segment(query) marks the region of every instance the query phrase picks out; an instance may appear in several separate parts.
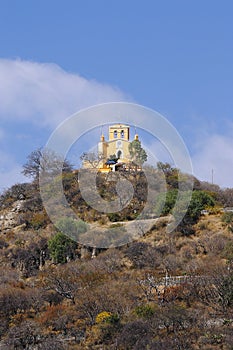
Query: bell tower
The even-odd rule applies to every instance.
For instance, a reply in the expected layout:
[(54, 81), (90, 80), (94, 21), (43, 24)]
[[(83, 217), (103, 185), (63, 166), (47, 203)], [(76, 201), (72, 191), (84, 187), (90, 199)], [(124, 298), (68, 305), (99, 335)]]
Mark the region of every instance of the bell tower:
[(130, 158), (129, 152), (130, 134), (130, 126), (120, 123), (109, 126), (109, 136), (107, 141), (102, 132), (100, 139), (98, 145), (98, 156), (100, 157), (100, 161), (98, 167), (101, 172), (107, 172), (111, 171), (111, 167), (108, 162), (116, 158), (116, 163), (114, 163), (114, 168), (128, 163)]
[(121, 124), (116, 124), (109, 127), (109, 141), (111, 141), (119, 139), (126, 141), (129, 141), (129, 126)]

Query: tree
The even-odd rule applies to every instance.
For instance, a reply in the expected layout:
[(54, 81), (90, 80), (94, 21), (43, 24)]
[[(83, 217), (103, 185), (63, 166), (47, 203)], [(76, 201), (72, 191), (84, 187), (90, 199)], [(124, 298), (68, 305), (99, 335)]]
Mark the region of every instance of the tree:
[(193, 230), (191, 226), (197, 222), (201, 215), (202, 210), (215, 205), (215, 202), (212, 196), (208, 193), (204, 191), (197, 190), (193, 190), (191, 200), (187, 208), (187, 197), (190, 194), (186, 191), (180, 192), (178, 197), (178, 189), (172, 189), (165, 193), (160, 193), (157, 199), (156, 205), (154, 209), (155, 214), (160, 215), (167, 215), (172, 213), (176, 219), (183, 218), (179, 226), (180, 231), (186, 235), (192, 234)]
[(227, 188), (223, 190), (222, 191), (222, 195), (223, 199), (222, 201), (224, 205), (224, 206), (228, 207), (226, 206), (233, 206), (233, 188)]
[(29, 154), (27, 162), (23, 166), (22, 172), (25, 176), (33, 178), (34, 180), (38, 180), (40, 174), (59, 174), (61, 167), (63, 172), (68, 172), (72, 171), (72, 166), (67, 159), (63, 161), (62, 157), (51, 150), (45, 149), (44, 151), (40, 148)]
[(154, 209), (155, 214), (165, 216), (169, 214), (172, 210), (176, 202), (178, 191), (177, 189), (172, 189), (165, 193), (160, 193), (157, 198), (156, 205)]
[[(74, 269), (72, 265), (66, 264), (58, 269), (54, 269), (50, 268), (50, 270), (46, 271), (43, 281), (43, 286), (46, 291), (54, 292), (62, 298), (69, 300), (75, 305), (75, 297), (77, 292), (80, 288), (78, 278), (78, 272)], [(55, 293), (52, 299), (50, 299), (50, 303), (60, 302)]]
[(110, 155), (105, 164), (109, 165), (112, 164), (116, 164), (119, 158), (114, 154)]
[(170, 164), (166, 162), (167, 163), (164, 163), (160, 161), (161, 162), (157, 162), (157, 166), (158, 170), (163, 171), (163, 172), (166, 176), (172, 174), (172, 173), (174, 169)]
[(30, 193), (32, 190), (32, 185), (28, 183), (17, 183), (6, 190), (1, 194), (0, 199), (0, 205), (6, 205), (6, 203), (13, 203), (13, 202), (18, 200), (22, 200), (26, 198), (30, 197)]
[(125, 324), (118, 338), (119, 349), (146, 349), (148, 344), (150, 340), (153, 336), (153, 333), (149, 324), (149, 323), (141, 320), (137, 320)]
[(103, 154), (97, 154), (94, 152), (84, 152), (80, 157), (80, 159), (83, 163), (84, 167), (96, 169), (104, 159), (104, 158)]
[[(188, 194), (185, 192), (182, 193), (176, 206), (174, 214), (176, 216), (181, 216), (183, 209), (186, 214), (186, 219), (188, 218), (191, 223), (196, 223), (201, 215), (201, 211), (209, 207), (213, 207), (215, 204), (215, 202), (211, 195), (210, 195), (204, 191), (200, 191), (194, 190), (192, 194), (191, 200), (188, 207), (182, 205), (183, 201), (182, 202), (182, 198), (186, 204), (185, 197)], [(176, 203), (178, 191), (174, 189), (167, 192), (166, 196), (166, 200), (162, 209), (162, 215), (170, 214)], [(160, 208), (160, 198), (159, 196), (156, 209)]]
[(19, 349), (17, 350), (23, 349), (27, 350), (31, 349), (52, 350), (56, 349), (57, 350), (63, 350), (65, 349), (63, 345), (59, 339), (55, 339), (52, 335), (46, 335), (42, 334), (42, 332), (40, 328), (35, 322), (31, 321), (23, 321), (20, 325), (14, 326), (10, 328), (6, 338), (3, 343), (3, 349)]
[(170, 187), (174, 188), (178, 188), (179, 180), (179, 169), (175, 168), (174, 168), (168, 163), (158, 162), (157, 165), (158, 170), (163, 172), (166, 180), (166, 182)]
[(220, 285), (218, 286), (218, 290), (220, 298), (219, 298), (223, 308), (232, 307), (233, 305), (233, 275), (231, 274), (227, 275), (229, 276), (224, 276), (221, 281)]
[(201, 215), (201, 211), (209, 207), (213, 207), (215, 204), (215, 202), (212, 196), (204, 191), (193, 191), (191, 200), (190, 204), (188, 208), (187, 214), (193, 222), (197, 222), (197, 221)]
[[(213, 207), (215, 204), (213, 197), (204, 191), (196, 190), (192, 192), (192, 197), (190, 202), (188, 208), (183, 203), (187, 203), (185, 200), (186, 192), (184, 192), (175, 207), (173, 214), (175, 218), (184, 217), (178, 227), (179, 231), (184, 235), (187, 236), (194, 233), (192, 225), (197, 223), (201, 215), (201, 211), (209, 207)], [(184, 201), (182, 200), (184, 197)]]
[(40, 331), (35, 322), (31, 321), (24, 321), (18, 326), (14, 326), (10, 328), (5, 341), (6, 346), (8, 346), (8, 349), (23, 349), (28, 350), (36, 347), (39, 342), (40, 335)]
[(116, 163), (119, 158), (115, 155), (117, 154), (113, 154), (109, 156), (109, 159), (112, 160), (116, 161)]
[(129, 150), (131, 161), (137, 165), (141, 167), (143, 164), (143, 163), (147, 161), (147, 156), (146, 151), (142, 148), (141, 143), (139, 140), (133, 140), (129, 145)]
[(126, 253), (127, 257), (131, 260), (135, 267), (139, 268), (139, 269), (147, 267), (154, 268), (158, 267), (160, 265), (161, 261), (161, 257), (158, 251), (153, 247), (152, 248), (150, 244), (143, 242), (133, 242), (130, 246), (126, 251)]
[(67, 262), (67, 259), (73, 259), (75, 254), (74, 254), (77, 247), (77, 243), (68, 237), (64, 234), (60, 232), (57, 233), (57, 234), (48, 241), (48, 246), (50, 254), (50, 255), (55, 263), (63, 263)]
[(15, 249), (11, 252), (12, 265), (16, 267), (17, 267), (20, 272), (24, 277), (28, 277), (36, 273), (37, 270), (42, 266), (43, 266), (47, 257), (47, 243), (46, 239), (42, 239), (38, 242), (35, 242), (31, 243), (27, 249), (19, 247)]

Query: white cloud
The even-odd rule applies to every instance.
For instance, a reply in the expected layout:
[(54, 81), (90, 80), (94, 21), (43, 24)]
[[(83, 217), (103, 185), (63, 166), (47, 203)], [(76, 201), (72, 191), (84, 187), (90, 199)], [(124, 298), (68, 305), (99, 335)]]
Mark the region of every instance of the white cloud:
[(199, 141), (199, 145), (197, 151), (192, 158), (194, 170), (194, 173), (199, 179), (211, 182), (212, 180), (212, 170), (213, 168), (214, 182), (223, 187), (233, 187), (233, 146), (232, 137), (220, 135), (215, 134), (204, 139)]
[(115, 101), (122, 101), (128, 98), (117, 88), (91, 80), (86, 79), (77, 74), (68, 73), (55, 64), (45, 64), (27, 61), (0, 59), (0, 119), (27, 121), (35, 123), (41, 123), (53, 128), (66, 118), (79, 110), (99, 103)]
[[(80, 110), (100, 103), (116, 101), (125, 101), (129, 98), (118, 89), (109, 85), (100, 83), (94, 80), (89, 80), (77, 74), (70, 73), (65, 71), (55, 64), (42, 63), (20, 60), (16, 60), (0, 59), (0, 120), (2, 123), (0, 131), (0, 140), (2, 144), (0, 154), (0, 193), (3, 189), (12, 185), (17, 182), (25, 180), (20, 173), (22, 168), (20, 165), (26, 157), (36, 147), (32, 140), (37, 138), (38, 130), (46, 128), (51, 132), (64, 120), (74, 113)], [(13, 133), (16, 140), (21, 137), (23, 153), (19, 157), (12, 138)], [(36, 124), (36, 135), (28, 134), (25, 128), (25, 123), (29, 125)], [(11, 142), (8, 138), (7, 135), (11, 135)], [(2, 152), (5, 148), (8, 154)]]
[[(0, 121), (2, 121), (0, 132), (1, 149), (7, 149), (7, 154), (0, 153), (0, 191), (19, 181), (26, 181), (20, 173), (22, 160), (17, 158), (13, 143), (9, 146), (7, 139), (8, 134), (16, 131), (4, 129), (4, 125), (15, 125), (4, 121), (17, 122), (17, 135), (21, 138), (25, 153), (23, 158), (36, 148), (29, 139), (23, 123), (36, 124), (38, 128), (46, 126), (51, 131), (62, 121), (79, 110), (96, 104), (114, 101), (126, 101), (130, 98), (116, 88), (109, 85), (86, 79), (77, 74), (70, 73), (65, 71), (55, 64), (40, 63), (20, 60), (14, 60), (0, 59)], [(232, 137), (215, 134), (211, 136), (199, 134), (197, 145), (191, 145), (195, 152), (192, 158), (194, 173), (199, 179), (211, 181), (212, 168), (214, 171), (214, 182), (222, 186), (233, 186), (233, 146)], [(168, 155), (157, 142), (149, 145), (149, 150), (156, 159), (169, 161)], [(36, 138), (36, 135), (30, 135), (31, 139)], [(19, 127), (22, 121), (22, 128)]]

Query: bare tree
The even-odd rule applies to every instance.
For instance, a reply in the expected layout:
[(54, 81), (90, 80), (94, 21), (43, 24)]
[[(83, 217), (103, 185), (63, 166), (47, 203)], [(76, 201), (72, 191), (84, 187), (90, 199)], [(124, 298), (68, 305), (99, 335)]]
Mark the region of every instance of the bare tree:
[(64, 172), (69, 172), (72, 170), (72, 166), (68, 160), (63, 160), (61, 156), (57, 154), (53, 151), (48, 149), (43, 150), (40, 148), (29, 154), (27, 162), (23, 166), (22, 172), (25, 176), (30, 177), (37, 181), (41, 173), (59, 174), (61, 167)]
[(47, 274), (46, 275), (44, 279), (44, 286), (46, 290), (49, 290), (54, 291), (63, 298), (70, 300), (74, 305), (75, 303), (75, 298), (77, 290), (81, 288), (80, 287), (77, 280), (77, 271), (70, 271), (69, 267), (63, 267), (65, 268), (61, 268), (58, 270), (51, 270), (51, 272)]
[(84, 167), (90, 168), (91, 169), (95, 169), (99, 167), (100, 163), (104, 161), (104, 157), (103, 154), (99, 153), (98, 154), (94, 152), (85, 152), (80, 156), (80, 160), (83, 162)]

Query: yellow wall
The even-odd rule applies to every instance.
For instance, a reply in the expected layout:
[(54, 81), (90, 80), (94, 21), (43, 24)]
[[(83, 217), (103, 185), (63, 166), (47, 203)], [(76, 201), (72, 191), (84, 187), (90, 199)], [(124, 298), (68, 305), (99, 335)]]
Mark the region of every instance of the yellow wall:
[[(103, 160), (99, 164), (98, 168), (102, 171), (109, 169), (105, 164), (106, 160), (112, 155), (116, 155), (119, 159), (119, 161), (127, 163), (129, 160), (129, 152), (128, 147), (130, 142), (129, 139), (129, 131), (130, 127), (126, 125), (122, 124), (116, 124), (109, 127), (109, 140), (105, 141), (104, 135), (101, 135), (100, 141), (98, 144), (98, 154), (103, 156)], [(83, 164), (85, 168), (89, 168), (88, 164)]]
[(107, 158), (114, 154), (118, 157), (120, 154), (120, 160), (123, 161), (127, 161), (129, 158), (129, 150), (128, 152), (129, 141), (122, 139), (116, 139), (118, 140), (113, 140), (108, 142), (107, 145)]
[(123, 139), (129, 141), (129, 126), (121, 124), (116, 124), (109, 127), (109, 140)]
[[(112, 155), (115, 155), (121, 159), (119, 160), (123, 162), (127, 162), (129, 158), (129, 153), (128, 149), (129, 141), (129, 126), (121, 124), (116, 124), (109, 127), (109, 141), (105, 141), (103, 136), (101, 136), (101, 140), (98, 147), (100, 153), (104, 155), (105, 161)], [(104, 165), (104, 161), (102, 164), (101, 162), (101, 167), (105, 166)]]

